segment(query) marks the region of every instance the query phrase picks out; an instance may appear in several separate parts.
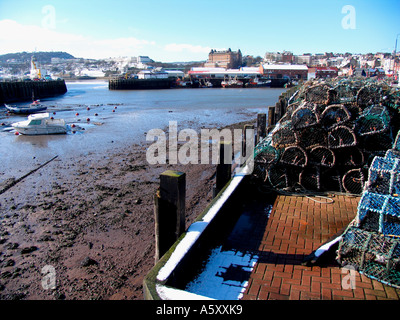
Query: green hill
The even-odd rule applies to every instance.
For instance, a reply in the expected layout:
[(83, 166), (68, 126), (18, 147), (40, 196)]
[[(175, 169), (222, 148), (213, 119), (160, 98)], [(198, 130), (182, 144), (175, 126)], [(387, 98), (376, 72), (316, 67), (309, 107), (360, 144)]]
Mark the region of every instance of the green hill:
[(23, 63), (30, 62), (32, 55), (34, 55), (39, 62), (42, 63), (50, 63), (52, 58), (72, 59), (76, 58), (75, 57), (68, 53), (64, 52), (21, 52), (17, 53), (10, 53), (2, 55), (0, 55), (0, 63), (5, 63), (9, 60), (13, 60), (17, 62)]

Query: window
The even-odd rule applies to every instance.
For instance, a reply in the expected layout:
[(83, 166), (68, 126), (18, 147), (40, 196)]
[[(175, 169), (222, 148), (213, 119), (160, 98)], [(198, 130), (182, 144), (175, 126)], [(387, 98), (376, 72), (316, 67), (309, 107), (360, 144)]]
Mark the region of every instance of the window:
[(29, 124), (30, 125), (40, 125), (41, 124), (41, 120), (31, 120)]

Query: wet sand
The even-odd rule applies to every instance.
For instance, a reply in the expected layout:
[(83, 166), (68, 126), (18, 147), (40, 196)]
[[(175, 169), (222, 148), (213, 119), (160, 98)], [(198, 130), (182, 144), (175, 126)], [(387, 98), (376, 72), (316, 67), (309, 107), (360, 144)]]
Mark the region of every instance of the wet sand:
[[(212, 198), (212, 191), (215, 180), (215, 165), (149, 165), (146, 159), (147, 144), (135, 144), (130, 146), (117, 146), (101, 152), (88, 152), (78, 155), (62, 154), (8, 189), (0, 186), (0, 190), (5, 190), (0, 196), (0, 299), (119, 299), (143, 299), (142, 280), (154, 264), (154, 222), (153, 197), (159, 185), (159, 174), (168, 169), (186, 172), (186, 228), (203, 211)], [(55, 268), (55, 288), (50, 288), (49, 275), (41, 270), (47, 265)], [(242, 127), (244, 123), (229, 127)], [(26, 174), (32, 168), (26, 168)], [(47, 162), (42, 160), (39, 164)]]

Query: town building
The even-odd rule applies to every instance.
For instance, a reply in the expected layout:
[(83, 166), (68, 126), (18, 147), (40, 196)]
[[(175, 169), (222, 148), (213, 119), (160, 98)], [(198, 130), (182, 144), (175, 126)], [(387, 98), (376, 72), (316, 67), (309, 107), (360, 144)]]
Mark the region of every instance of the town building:
[(338, 68), (334, 67), (310, 67), (308, 71), (308, 79), (315, 78), (320, 79), (333, 78), (338, 76)]
[(140, 79), (164, 79), (168, 78), (168, 73), (163, 71), (156, 71), (145, 70), (141, 71), (137, 74), (139, 80)]
[(279, 64), (264, 64), (259, 67), (260, 70), (260, 74), (270, 79), (288, 79), (307, 80), (308, 76), (308, 67), (305, 65), (301, 65)]
[(219, 67), (229, 69), (237, 69), (241, 67), (242, 65), (242, 54), (240, 50), (240, 48), (237, 52), (233, 51), (229, 48), (228, 50), (218, 51), (217, 51), (213, 49), (210, 51), (208, 60), (204, 65), (205, 68), (212, 68)]
[(294, 61), (294, 57), (292, 52), (286, 51), (281, 52), (268, 52), (265, 54), (264, 61), (268, 63), (293, 63)]
[(140, 64), (140, 63), (144, 64), (152, 62), (152, 60), (147, 56), (138, 56), (137, 59), (137, 63)]

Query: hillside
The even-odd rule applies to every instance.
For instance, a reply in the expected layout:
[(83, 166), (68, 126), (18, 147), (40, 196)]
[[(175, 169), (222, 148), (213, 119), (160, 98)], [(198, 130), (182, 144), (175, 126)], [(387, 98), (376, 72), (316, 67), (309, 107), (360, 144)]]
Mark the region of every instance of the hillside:
[(76, 58), (75, 57), (68, 53), (64, 52), (20, 52), (18, 53), (7, 53), (9, 54), (0, 55), (0, 63), (6, 63), (8, 59), (9, 60), (14, 59), (16, 63), (17, 62), (23, 63), (28, 62), (31, 60), (32, 55), (34, 55), (39, 62), (42, 63), (50, 63), (52, 58), (72, 59)]

